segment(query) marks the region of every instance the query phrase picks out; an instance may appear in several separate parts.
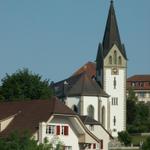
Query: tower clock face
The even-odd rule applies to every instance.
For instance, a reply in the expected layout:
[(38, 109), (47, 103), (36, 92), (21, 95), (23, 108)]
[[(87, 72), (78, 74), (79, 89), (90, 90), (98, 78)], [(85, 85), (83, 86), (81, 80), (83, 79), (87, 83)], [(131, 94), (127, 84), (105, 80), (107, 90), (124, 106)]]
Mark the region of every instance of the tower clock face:
[(113, 69), (112, 67), (112, 75), (118, 75), (118, 68), (114, 67)]

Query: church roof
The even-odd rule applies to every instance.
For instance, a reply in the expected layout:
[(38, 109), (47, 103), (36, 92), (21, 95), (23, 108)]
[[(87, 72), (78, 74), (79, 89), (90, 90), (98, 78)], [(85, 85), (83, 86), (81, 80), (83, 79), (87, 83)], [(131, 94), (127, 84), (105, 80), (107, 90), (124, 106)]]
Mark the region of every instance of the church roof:
[(111, 49), (114, 44), (116, 44), (120, 51), (126, 60), (127, 58), (125, 50), (124, 45), (122, 45), (119, 32), (117, 21), (115, 13), (115, 10), (113, 5), (113, 1), (112, 0), (110, 6), (107, 20), (105, 30), (102, 44), (103, 46), (103, 56), (105, 57), (108, 53), (110, 49)]
[(0, 137), (3, 137), (8, 135), (13, 131), (17, 130), (18, 132), (22, 134), (25, 130), (28, 130), (31, 134), (35, 133), (38, 129), (39, 123), (44, 121), (45, 122), (53, 115), (57, 114), (68, 115), (75, 115), (77, 114), (70, 109), (70, 108), (65, 105), (59, 100), (55, 97), (51, 98), (53, 99), (47, 100), (38, 100), (26, 101), (8, 102), (1, 102), (0, 105), (0, 122), (12, 116), (14, 116), (14, 118), (12, 121), (4, 131), (0, 132)]
[(87, 74), (92, 78), (96, 76), (96, 63), (92, 62), (88, 62), (85, 64), (76, 71), (75, 72), (73, 75), (74, 77), (74, 75), (78, 75), (84, 72), (85, 73)]
[(78, 75), (72, 76), (69, 78), (65, 80), (58, 82), (54, 84), (54, 88), (56, 93), (56, 96), (60, 97), (67, 96), (97, 96), (108, 97), (108, 95), (103, 91), (95, 80), (96, 79), (92, 79), (87, 73), (84, 72)]

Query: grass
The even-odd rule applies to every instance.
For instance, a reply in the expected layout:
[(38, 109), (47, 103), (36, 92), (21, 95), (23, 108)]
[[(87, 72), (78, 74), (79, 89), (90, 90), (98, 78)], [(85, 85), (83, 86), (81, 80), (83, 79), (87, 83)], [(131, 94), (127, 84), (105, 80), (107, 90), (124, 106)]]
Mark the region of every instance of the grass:
[(144, 142), (146, 140), (147, 136), (135, 135), (133, 135), (131, 136), (133, 145), (140, 145), (140, 142)]

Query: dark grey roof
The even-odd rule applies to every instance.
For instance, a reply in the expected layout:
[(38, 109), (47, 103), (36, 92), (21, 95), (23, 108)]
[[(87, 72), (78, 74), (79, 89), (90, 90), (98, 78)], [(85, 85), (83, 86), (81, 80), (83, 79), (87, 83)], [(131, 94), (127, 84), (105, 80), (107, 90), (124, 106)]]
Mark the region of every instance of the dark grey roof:
[(107, 94), (103, 91), (95, 80), (96, 79), (92, 79), (85, 73), (81, 73), (81, 74), (74, 76), (71, 77), (65, 80), (55, 83), (54, 86), (56, 96), (60, 97), (71, 96), (97, 96), (108, 97), (108, 94)]
[(68, 92), (68, 94), (67, 92), (68, 96), (81, 96), (79, 95), (86, 96), (99, 96), (108, 97), (108, 96), (100, 87), (95, 80), (96, 79), (92, 79), (85, 73), (83, 73), (77, 81)]
[(80, 118), (83, 123), (83, 124), (88, 125), (100, 125), (107, 133), (110, 137), (111, 138), (113, 139), (112, 135), (101, 125), (103, 124), (101, 124), (97, 121), (88, 116), (84, 115), (86, 116), (80, 115), (79, 116)]
[(82, 122), (86, 125), (101, 125), (99, 122), (88, 116), (79, 115), (80, 118)]
[(102, 44), (103, 46), (103, 52), (104, 58), (108, 53), (110, 49), (111, 49), (114, 44), (116, 44), (120, 51), (126, 60), (127, 58), (124, 46), (121, 42), (119, 31), (117, 23), (117, 21), (114, 8), (113, 3), (113, 1), (111, 1), (109, 12), (106, 25), (105, 31)]

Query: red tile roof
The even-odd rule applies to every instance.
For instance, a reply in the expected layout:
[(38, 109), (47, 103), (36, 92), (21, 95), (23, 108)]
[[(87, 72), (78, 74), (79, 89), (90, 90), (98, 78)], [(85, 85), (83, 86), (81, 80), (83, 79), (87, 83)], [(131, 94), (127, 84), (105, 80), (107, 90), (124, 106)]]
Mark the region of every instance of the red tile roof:
[(75, 72), (73, 75), (74, 77), (74, 75), (78, 75), (82, 73), (86, 73), (87, 74), (92, 78), (94, 76), (96, 76), (96, 64), (93, 62), (88, 62), (76, 71)]
[(150, 90), (150, 75), (135, 75), (133, 76), (132, 76), (127, 79), (127, 88), (128, 90), (131, 86), (134, 90)]
[(150, 81), (150, 75), (136, 75), (129, 77), (127, 80), (127, 82), (132, 81)]
[(14, 119), (3, 132), (0, 132), (0, 137), (9, 135), (12, 131), (17, 130), (21, 133), (23, 133), (25, 129), (26, 130), (27, 130), (32, 134), (37, 131), (38, 127), (40, 122), (44, 121), (48, 121), (51, 115), (56, 114), (75, 115), (76, 115), (72, 110), (65, 105), (55, 97), (49, 100), (34, 100), (30, 101), (12, 102), (4, 102), (0, 103), (0, 120), (4, 119), (18, 113), (15, 117)]

